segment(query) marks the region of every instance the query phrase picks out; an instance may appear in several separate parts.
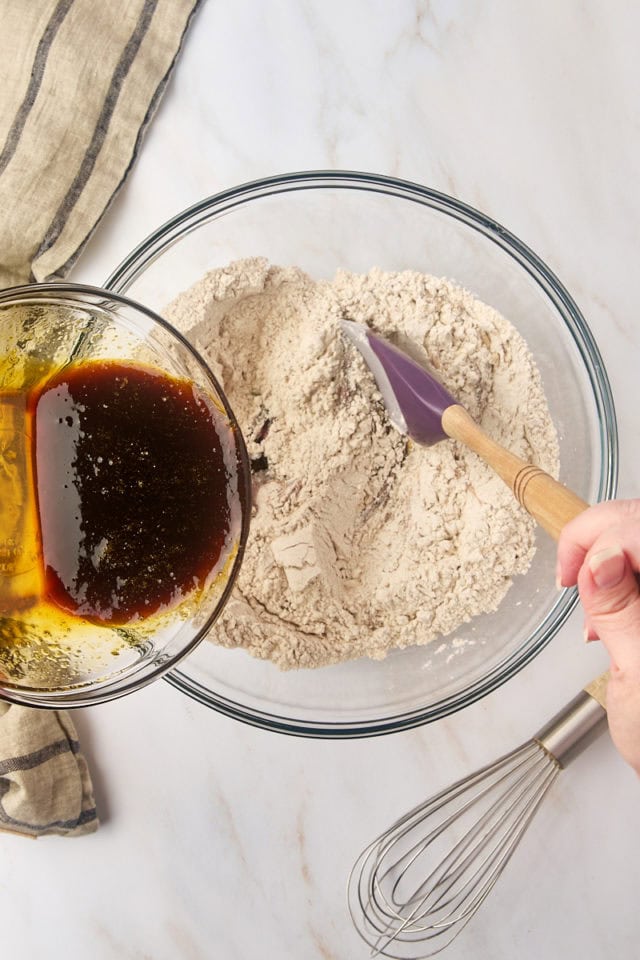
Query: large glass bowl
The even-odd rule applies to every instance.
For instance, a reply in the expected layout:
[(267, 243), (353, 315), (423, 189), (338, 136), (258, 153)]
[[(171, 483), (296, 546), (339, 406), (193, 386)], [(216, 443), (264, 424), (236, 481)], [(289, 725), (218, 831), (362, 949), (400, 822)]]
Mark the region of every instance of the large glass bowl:
[[(376, 175), (347, 172), (303, 172), (256, 181), (210, 197), (182, 212), (142, 242), (109, 277), (105, 285), (159, 311), (207, 271), (243, 257), (264, 256), (277, 265), (298, 265), (315, 278), (331, 278), (338, 268), (363, 273), (374, 267), (392, 271), (411, 269), (456, 280), (511, 321), (526, 339), (539, 367), (560, 442), (562, 481), (589, 502), (612, 497), (616, 487), (617, 435), (612, 395), (597, 346), (575, 302), (547, 266), (515, 236), (482, 214), (459, 201), (422, 186)], [(282, 672), (270, 663), (251, 658), (246, 652), (204, 643), (166, 677), (170, 683), (198, 701), (229, 716), (270, 730), (315, 737), (359, 737), (406, 729), (448, 715), (492, 691), (526, 665), (556, 634), (577, 602), (574, 590), (558, 593), (554, 585), (555, 545), (539, 530), (535, 560), (526, 575), (517, 578), (498, 611), (478, 618), (455, 632), (455, 637), (392, 653), (383, 661), (360, 660), (319, 669)]]
[[(0, 698), (29, 706), (56, 708), (91, 705), (130, 693), (165, 673), (203, 639), (226, 601), (240, 565), (248, 529), (250, 493), (248, 459), (243, 439), (226, 397), (204, 360), (177, 331), (144, 306), (97, 288), (68, 283), (48, 283), (0, 290), (0, 624)], [(74, 364), (107, 360), (130, 364), (189, 383), (210, 405), (224, 452), (226, 494), (230, 518), (229, 532), (220, 557), (201, 588), (157, 614), (120, 625), (67, 616), (44, 598), (45, 587), (38, 571), (42, 569), (35, 501), (31, 436), (34, 422), (28, 411), (31, 397), (55, 374)], [(66, 497), (60, 485), (55, 500), (60, 504)], [(56, 434), (56, 455), (59, 450), (60, 434)]]

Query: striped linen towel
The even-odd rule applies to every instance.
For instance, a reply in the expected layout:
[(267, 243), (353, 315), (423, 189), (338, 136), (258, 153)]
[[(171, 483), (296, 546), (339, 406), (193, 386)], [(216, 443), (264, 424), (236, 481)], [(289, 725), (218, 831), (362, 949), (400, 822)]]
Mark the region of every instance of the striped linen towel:
[(0, 109), (0, 211), (0, 287), (63, 275), (68, 271), (122, 183), (134, 159), (143, 134), (162, 93), (198, 0), (4, 0), (2, 7), (3, 33), (12, 52), (0, 59), (2, 102)]
[(0, 702), (0, 829), (30, 836), (47, 834), (80, 835), (95, 832), (98, 823), (91, 779), (87, 764), (80, 750), (74, 726), (68, 712), (38, 710)]
[[(164, 89), (198, 0), (3, 0), (2, 19), (8, 54), (0, 59), (0, 287), (62, 277), (68, 272), (126, 177)], [(48, 834), (77, 835), (93, 832), (98, 825), (90, 775), (68, 712), (30, 709), (4, 702), (0, 692), (0, 829), (33, 836)]]

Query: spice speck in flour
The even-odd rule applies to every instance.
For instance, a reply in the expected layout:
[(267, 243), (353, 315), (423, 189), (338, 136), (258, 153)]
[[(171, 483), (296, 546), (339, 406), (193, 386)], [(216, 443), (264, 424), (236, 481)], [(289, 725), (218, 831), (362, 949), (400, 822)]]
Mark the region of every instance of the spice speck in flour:
[(497, 609), (515, 577), (527, 571), (535, 550), (535, 526), (500, 479), (471, 452), (452, 440), (427, 448), (414, 446), (391, 426), (374, 380), (357, 350), (340, 334), (339, 321), (345, 318), (364, 323), (429, 363), (449, 390), (496, 441), (557, 476), (558, 444), (537, 368), (523, 339), (508, 321), (453, 282), (414, 272), (338, 273), (332, 281), (316, 281), (297, 268), (272, 266), (262, 258), (251, 258), (211, 271), (170, 305), (166, 315), (203, 353), (227, 394), (245, 436), (252, 465), (254, 507), (245, 557), (233, 592), (211, 634), (211, 640), (228, 647), (241, 647), (284, 668), (317, 667), (363, 656), (381, 659), (391, 649), (426, 643), (447, 634), (476, 615)]

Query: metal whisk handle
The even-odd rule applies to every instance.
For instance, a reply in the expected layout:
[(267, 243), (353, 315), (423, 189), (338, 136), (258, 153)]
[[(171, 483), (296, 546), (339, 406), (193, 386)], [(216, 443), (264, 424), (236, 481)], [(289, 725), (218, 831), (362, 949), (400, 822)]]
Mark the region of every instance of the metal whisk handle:
[(562, 769), (584, 750), (601, 732), (606, 723), (605, 694), (608, 675), (605, 674), (582, 691), (538, 732), (534, 738), (557, 762)]

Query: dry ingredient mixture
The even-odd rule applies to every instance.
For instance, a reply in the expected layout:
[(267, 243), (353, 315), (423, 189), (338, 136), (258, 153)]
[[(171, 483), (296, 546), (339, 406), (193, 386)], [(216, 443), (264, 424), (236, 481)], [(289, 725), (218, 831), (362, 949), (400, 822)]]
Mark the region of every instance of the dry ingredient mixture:
[(275, 266), (253, 257), (210, 272), (170, 306), (167, 316), (205, 356), (223, 386), (244, 433), (252, 463), (254, 502), (249, 542), (235, 589), (210, 637), (227, 647), (241, 647), (284, 668), (317, 667), (364, 656), (382, 659), (390, 649), (425, 643), (450, 632), (476, 615), (497, 609), (515, 576), (528, 570), (535, 548), (535, 526), (500, 479), (472, 453), (451, 440), (427, 448), (414, 446), (390, 425), (374, 380), (357, 350), (339, 332), (338, 321), (346, 318), (364, 323), (430, 363), (444, 384), (492, 437), (522, 457), (557, 475), (558, 443), (536, 367), (526, 345), (509, 322), (454, 283), (414, 272), (387, 273), (374, 269), (364, 276), (340, 271), (333, 281), (315, 281), (297, 268)]

